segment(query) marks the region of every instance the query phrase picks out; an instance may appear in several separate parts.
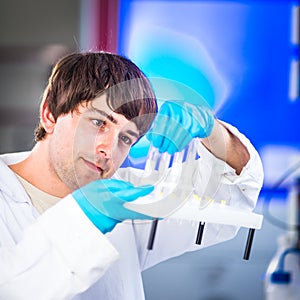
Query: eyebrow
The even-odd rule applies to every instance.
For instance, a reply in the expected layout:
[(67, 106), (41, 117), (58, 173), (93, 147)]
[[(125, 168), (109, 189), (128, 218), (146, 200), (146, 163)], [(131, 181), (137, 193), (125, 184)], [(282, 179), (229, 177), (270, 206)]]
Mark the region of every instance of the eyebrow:
[(112, 123), (117, 124), (118, 124), (117, 120), (110, 115), (108, 114), (104, 111), (94, 107), (90, 107), (89, 109), (88, 107), (88, 110), (93, 112), (94, 111), (100, 114), (112, 122)]
[[(108, 114), (104, 111), (94, 107), (90, 107), (89, 109), (88, 107), (88, 110), (93, 112), (93, 111), (97, 112), (106, 118), (110, 121), (115, 124), (118, 124), (118, 121), (112, 116)], [(136, 133), (137, 132), (130, 130), (125, 131), (130, 135), (136, 138), (137, 139), (139, 139), (140, 135)]]
[(127, 130), (126, 132), (130, 135), (136, 138), (137, 139), (139, 139), (140, 135), (135, 132), (131, 130)]

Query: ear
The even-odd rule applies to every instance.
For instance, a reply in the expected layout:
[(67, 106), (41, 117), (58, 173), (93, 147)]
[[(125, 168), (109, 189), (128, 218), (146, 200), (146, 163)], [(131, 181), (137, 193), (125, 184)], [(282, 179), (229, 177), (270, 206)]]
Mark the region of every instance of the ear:
[(48, 105), (47, 101), (46, 101), (42, 104), (40, 114), (40, 120), (47, 134), (48, 133), (52, 133), (54, 129), (56, 122), (54, 117), (50, 111)]

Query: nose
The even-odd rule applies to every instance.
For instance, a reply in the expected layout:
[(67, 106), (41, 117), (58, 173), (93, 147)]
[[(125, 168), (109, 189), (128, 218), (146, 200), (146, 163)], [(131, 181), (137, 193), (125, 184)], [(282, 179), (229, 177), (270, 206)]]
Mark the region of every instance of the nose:
[(104, 158), (109, 159), (112, 157), (112, 151), (109, 149), (103, 149), (99, 147), (99, 150), (98, 148), (97, 153), (102, 155)]
[(101, 134), (96, 137), (95, 146), (96, 153), (107, 159), (113, 158), (112, 157), (114, 148), (115, 148), (117, 138), (116, 133), (112, 132), (106, 133), (105, 135)]

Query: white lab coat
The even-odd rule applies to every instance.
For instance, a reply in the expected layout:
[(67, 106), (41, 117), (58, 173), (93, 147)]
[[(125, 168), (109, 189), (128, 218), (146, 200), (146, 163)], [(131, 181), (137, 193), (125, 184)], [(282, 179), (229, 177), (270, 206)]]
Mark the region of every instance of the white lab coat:
[[(200, 249), (233, 238), (238, 229), (233, 226), (206, 224), (202, 246), (194, 245), (198, 223), (169, 219), (159, 221), (154, 247), (151, 251), (147, 250), (147, 245), (151, 223), (133, 223), (128, 221), (117, 225), (112, 232), (104, 235), (91, 223), (71, 196), (64, 197), (59, 203), (40, 215), (32, 205), (25, 191), (15, 175), (7, 166), (24, 158), (28, 153), (18, 153), (1, 156), (0, 164), (0, 300), (61, 300), (65, 299), (88, 300), (143, 300), (144, 296), (141, 271), (162, 261), (189, 251)], [(253, 210), (262, 184), (263, 177), (262, 166), (257, 153), (249, 141), (234, 128), (227, 125), (247, 147), (251, 156), (250, 160), (239, 176), (235, 175), (234, 170), (224, 162), (215, 158), (203, 147), (199, 147), (198, 152), (201, 158), (195, 164), (196, 172), (195, 177), (199, 184), (199, 193), (214, 191), (214, 199), (226, 199), (230, 205), (248, 210)], [(127, 169), (128, 174), (135, 170)], [(212, 169), (214, 175), (210, 176)]]

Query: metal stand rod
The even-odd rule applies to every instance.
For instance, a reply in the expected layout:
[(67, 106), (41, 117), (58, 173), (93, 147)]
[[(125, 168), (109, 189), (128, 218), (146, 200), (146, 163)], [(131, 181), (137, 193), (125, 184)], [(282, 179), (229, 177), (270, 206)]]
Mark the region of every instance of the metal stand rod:
[(158, 219), (154, 219), (152, 222), (150, 234), (147, 247), (148, 250), (152, 250), (153, 248), (154, 241), (157, 229), (158, 221)]
[(195, 244), (196, 243), (198, 245), (200, 245), (201, 244), (204, 230), (205, 222), (202, 223), (201, 221), (199, 224), (197, 235)]
[(250, 228), (248, 234), (248, 236), (245, 249), (243, 259), (248, 260), (249, 260), (250, 254), (251, 249), (253, 241), (255, 230), (256, 229)]

